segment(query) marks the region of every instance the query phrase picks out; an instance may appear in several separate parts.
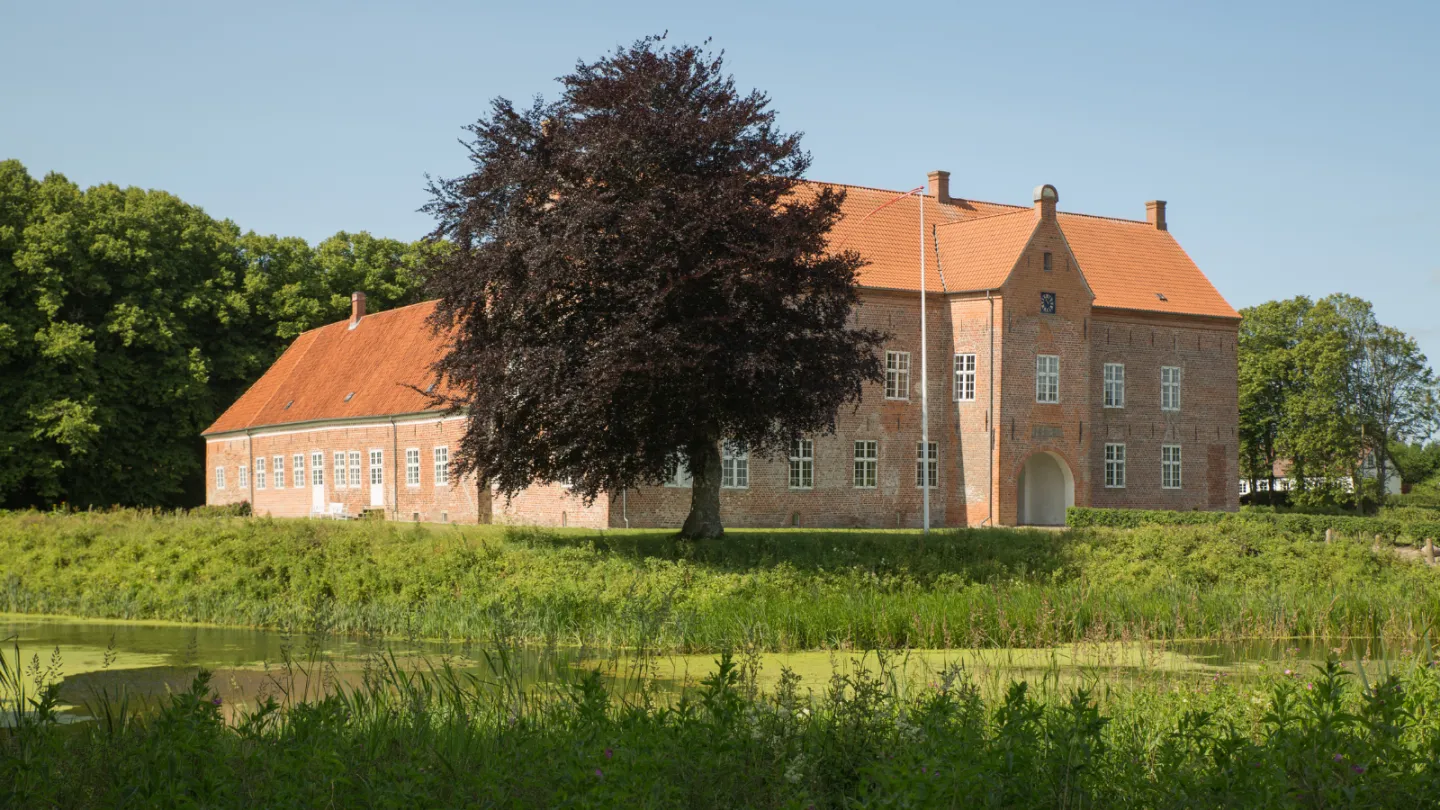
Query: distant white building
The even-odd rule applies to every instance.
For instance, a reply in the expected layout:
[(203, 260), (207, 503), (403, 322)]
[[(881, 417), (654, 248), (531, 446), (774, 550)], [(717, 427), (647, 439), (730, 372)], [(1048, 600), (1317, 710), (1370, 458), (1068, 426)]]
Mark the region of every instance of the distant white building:
[[(1293, 477), (1289, 475), (1289, 460), (1279, 460), (1274, 466), (1274, 491), (1288, 491), (1298, 488)], [(1386, 495), (1394, 495), (1402, 493), (1402, 476), (1392, 458), (1387, 465), (1385, 484), (1383, 490)], [(1371, 480), (1375, 479), (1378, 473), (1373, 453), (1367, 453), (1361, 462), (1359, 470), (1362, 477)], [(1242, 497), (1251, 493), (1251, 479), (1242, 478), (1239, 482), (1239, 492)], [(1270, 480), (1261, 478), (1255, 484), (1255, 492), (1268, 492), (1270, 488)], [(1338, 482), (1342, 490), (1348, 492), (1353, 489), (1353, 482), (1347, 478)], [(1308, 479), (1313, 486), (1324, 483), (1322, 479)]]

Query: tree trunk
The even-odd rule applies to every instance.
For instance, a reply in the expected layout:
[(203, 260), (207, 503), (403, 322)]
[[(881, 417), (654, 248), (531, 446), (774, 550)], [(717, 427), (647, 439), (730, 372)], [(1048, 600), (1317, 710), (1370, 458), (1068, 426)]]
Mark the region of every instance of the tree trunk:
[(691, 476), (692, 500), (690, 512), (683, 525), (680, 533), (681, 537), (688, 539), (715, 539), (723, 536), (723, 527), (720, 515), (720, 493), (722, 470), (722, 462), (718, 440), (706, 440), (693, 444), (688, 451), (689, 465)]

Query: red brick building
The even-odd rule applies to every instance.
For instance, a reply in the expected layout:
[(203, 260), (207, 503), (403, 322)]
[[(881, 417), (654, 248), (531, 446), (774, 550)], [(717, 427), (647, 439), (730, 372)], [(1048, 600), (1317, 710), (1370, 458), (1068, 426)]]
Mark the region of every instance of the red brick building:
[[(856, 320), (892, 335), (885, 349), (886, 381), (867, 390), (859, 410), (840, 412), (835, 434), (806, 437), (784, 459), (726, 455), (722, 515), (729, 526), (919, 526), (922, 512), (921, 475), (930, 479), (932, 525), (1062, 524), (1066, 505), (1232, 511), (1237, 508), (1237, 315), (1168, 232), (1164, 201), (1147, 202), (1145, 221), (1058, 212), (1055, 188), (1039, 186), (1029, 207), (987, 203), (949, 196), (948, 172), (932, 172), (928, 194), (896, 200), (897, 192), (848, 186), (844, 214), (831, 236), (832, 248), (857, 250), (870, 263), (859, 273), (863, 294)], [(210, 504), (250, 501), (257, 512), (289, 517), (380, 508), (392, 519), (613, 527), (676, 527), (690, 505), (687, 481), (619, 493), (587, 506), (560, 486), (536, 486), (507, 501), (471, 478), (454, 476), (448, 462), (463, 429), (463, 420), (426, 407), (431, 363), (445, 344), (424, 325), (430, 302), (368, 315), (360, 293), (351, 319), (302, 334), (265, 375), (206, 431)], [(930, 446), (920, 446), (920, 206), (924, 202)]]

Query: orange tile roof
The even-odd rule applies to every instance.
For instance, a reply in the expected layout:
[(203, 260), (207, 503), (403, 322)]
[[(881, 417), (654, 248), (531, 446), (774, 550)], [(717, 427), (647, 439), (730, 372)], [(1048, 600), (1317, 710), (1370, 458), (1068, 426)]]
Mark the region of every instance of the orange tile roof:
[[(427, 387), (433, 380), (429, 367), (444, 349), (445, 338), (433, 335), (426, 321), (436, 304), (427, 302), (366, 316), (353, 331), (345, 320), (306, 332), (205, 433), (210, 434), (314, 420), (373, 417), (435, 410), (425, 396), (405, 386)], [(1000, 288), (1036, 226), (1033, 208), (953, 198), (944, 205), (932, 196), (901, 197), (902, 192), (855, 186), (806, 182), (796, 194), (814, 193), (822, 184), (843, 189), (847, 194), (841, 217), (828, 237), (831, 250), (854, 249), (869, 263), (857, 274), (860, 286), (873, 289), (918, 290), (919, 200), (923, 200), (927, 227), (935, 224), (935, 241), (928, 244), (926, 286), (928, 292), (961, 292)], [(1061, 212), (1058, 222), (1100, 307), (1232, 318), (1239, 317), (1174, 239), (1148, 223)]]
[[(823, 185), (838, 188), (847, 192), (841, 216), (828, 237), (831, 250), (855, 250), (869, 263), (859, 271), (858, 282), (862, 287), (905, 290), (918, 290), (920, 233), (918, 199), (924, 199), (927, 232), (931, 224), (939, 226), (968, 219), (1013, 211), (1015, 207), (953, 198), (949, 204), (941, 204), (935, 197), (918, 195), (897, 199), (903, 192), (829, 183), (807, 183), (800, 193)], [(934, 246), (931, 242), (926, 271), (926, 290), (934, 292), (944, 292), (934, 261)]]
[(1034, 212), (1028, 209), (1017, 209), (1007, 213), (958, 222), (937, 228), (941, 268), (948, 291), (963, 291), (997, 289), (1003, 284), (1038, 224)]
[[(1171, 235), (1146, 222), (1060, 212), (1057, 220), (1100, 307), (1230, 318), (1239, 317)], [(944, 283), (927, 260), (926, 290), (957, 292), (999, 288), (1028, 238), (1025, 221), (1033, 228), (1034, 208), (953, 198), (948, 204), (927, 195), (924, 199), (926, 224), (936, 224)], [(914, 198), (895, 200), (902, 192), (836, 184), (807, 183), (808, 190), (825, 184), (846, 191), (842, 217), (829, 237), (832, 249), (855, 249), (870, 263), (857, 274), (861, 287), (918, 291), (919, 207)]]
[(257, 427), (325, 419), (359, 418), (436, 410), (426, 396), (405, 386), (412, 385), (424, 389), (435, 380), (429, 368), (444, 350), (445, 338), (433, 335), (426, 321), (436, 304), (432, 301), (366, 315), (352, 331), (348, 319), (302, 333), (269, 370), (205, 431), (206, 435)]
[(1164, 313), (1186, 314), (1239, 319), (1239, 314), (1220, 294), (1170, 233), (1156, 228), (1147, 222), (1114, 219), (1062, 212), (1058, 214), (1059, 224), (1081, 269), (1096, 297), (1093, 306)]

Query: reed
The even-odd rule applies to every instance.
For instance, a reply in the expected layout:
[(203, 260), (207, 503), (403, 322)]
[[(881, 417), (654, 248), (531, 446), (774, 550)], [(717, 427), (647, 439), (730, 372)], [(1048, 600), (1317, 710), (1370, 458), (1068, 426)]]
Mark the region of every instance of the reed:
[[(1372, 676), (1334, 660), (1310, 671), (1239, 682), (1220, 677), (1062, 686), (1058, 678), (1011, 682), (990, 697), (964, 669), (950, 668), (918, 687), (903, 677), (900, 655), (868, 652), (872, 665), (837, 669), (826, 682), (808, 683), (785, 671), (773, 691), (758, 690), (752, 666), (723, 653), (708, 678), (673, 701), (657, 701), (643, 689), (613, 694), (597, 672), (527, 689), (497, 661), (492, 679), (466, 675), (444, 662), (406, 665), (389, 656), (376, 657), (363, 683), (318, 689), (293, 688), (240, 707), (222, 705), (202, 671), (189, 688), (145, 709), (119, 705), (100, 722), (63, 726), (56, 722), (55, 691), (39, 671), (24, 695), (32, 709), (21, 725), (0, 731), (0, 805), (18, 807), (557, 807), (805, 807), (1408, 808), (1432, 806), (1440, 786), (1440, 679), (1428, 648)], [(21, 655), (0, 654), (0, 701), (14, 700)], [(291, 662), (306, 684), (324, 681)]]

